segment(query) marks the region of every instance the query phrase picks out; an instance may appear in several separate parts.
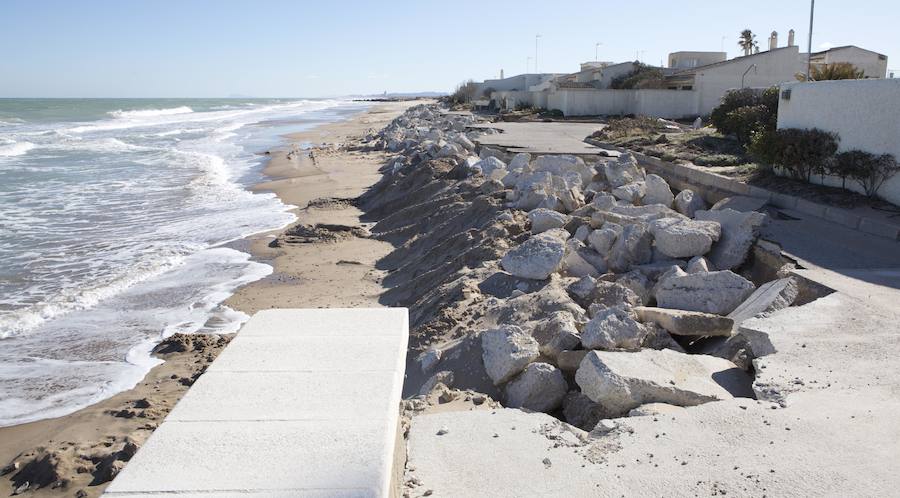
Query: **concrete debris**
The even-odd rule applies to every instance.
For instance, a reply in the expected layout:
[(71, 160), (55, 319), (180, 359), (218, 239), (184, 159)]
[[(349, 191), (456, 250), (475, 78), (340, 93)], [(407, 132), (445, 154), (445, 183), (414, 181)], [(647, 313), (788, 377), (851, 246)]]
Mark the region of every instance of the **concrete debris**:
[(523, 370), (528, 364), (537, 359), (540, 355), (538, 342), (516, 325), (503, 325), (498, 328), (486, 331), (482, 335), (483, 362), (487, 373), (496, 385), (503, 384)]
[(580, 340), (586, 349), (597, 349), (612, 350), (617, 349), (638, 350), (648, 334), (647, 328), (633, 318), (630, 313), (621, 307), (611, 307), (605, 309), (592, 318), (585, 326)]
[(509, 382), (505, 387), (506, 399), (506, 406), (513, 408), (523, 408), (535, 411), (546, 412), (552, 411), (560, 406), (566, 394), (568, 387), (562, 373), (558, 368), (546, 363), (530, 363), (523, 372)]
[(726, 208), (720, 210), (696, 211), (696, 219), (703, 221), (713, 221), (721, 224), (721, 237), (706, 256), (718, 270), (731, 270), (743, 264), (753, 244), (758, 236), (759, 230), (766, 220), (766, 215), (756, 212), (742, 212)]
[(533, 236), (523, 243), (509, 251), (502, 259), (501, 264), (506, 271), (518, 277), (539, 280), (547, 279), (551, 274), (559, 269), (565, 255), (566, 250), (565, 239), (560, 236), (557, 230), (551, 230), (546, 232)]
[(672, 334), (682, 336), (730, 336), (735, 322), (732, 318), (706, 313), (662, 308), (646, 307), (635, 307), (634, 312), (642, 322), (653, 322)]
[(703, 355), (689, 355), (667, 350), (643, 350), (638, 352), (624, 352), (594, 351), (585, 356), (576, 374), (576, 381), (585, 395), (614, 413), (623, 414), (643, 404), (660, 402), (680, 406), (693, 406), (712, 401), (733, 398), (732, 394), (720, 384), (727, 377), (740, 381), (745, 374), (732, 363), (724, 359)]
[(664, 308), (670, 308), (723, 315), (727, 315), (736, 309), (755, 289), (754, 283), (728, 270), (686, 275), (674, 275), (661, 282), (656, 292), (657, 306)]

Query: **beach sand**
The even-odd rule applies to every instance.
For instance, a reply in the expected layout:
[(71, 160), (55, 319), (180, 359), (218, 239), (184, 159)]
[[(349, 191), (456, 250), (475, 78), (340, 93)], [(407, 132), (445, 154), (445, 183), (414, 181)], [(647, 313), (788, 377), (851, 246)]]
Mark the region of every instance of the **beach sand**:
[[(0, 482), (0, 494), (9, 496), (27, 479), (30, 483), (27, 496), (100, 496), (113, 475), (124, 466), (135, 446), (141, 445), (231, 337), (202, 336), (193, 344), (184, 345), (187, 351), (174, 351), (186, 339), (167, 341), (169, 351), (156, 355), (166, 361), (152, 370), (137, 387), (66, 416), (0, 429), (0, 468), (6, 467)], [(361, 152), (346, 144), (365, 135), (369, 129), (380, 130), (407, 108), (421, 101), (380, 103), (349, 119), (287, 136), (288, 146), (270, 151), (271, 159), (264, 172), (271, 180), (254, 187), (259, 191), (273, 191), (286, 203), (295, 205), (299, 225), (327, 224), (366, 228), (359, 218), (362, 213), (349, 202), (380, 178), (378, 170), (389, 156), (383, 152)], [(382, 274), (373, 264), (393, 249), (389, 243), (338, 232), (338, 236), (301, 244), (279, 231), (252, 236), (236, 245), (252, 253), (255, 259), (273, 265), (273, 275), (239, 289), (225, 304), (250, 314), (262, 309), (297, 307), (379, 307)], [(277, 237), (280, 247), (269, 247)], [(302, 146), (312, 146), (310, 155)], [(54, 489), (53, 484), (66, 483)]]

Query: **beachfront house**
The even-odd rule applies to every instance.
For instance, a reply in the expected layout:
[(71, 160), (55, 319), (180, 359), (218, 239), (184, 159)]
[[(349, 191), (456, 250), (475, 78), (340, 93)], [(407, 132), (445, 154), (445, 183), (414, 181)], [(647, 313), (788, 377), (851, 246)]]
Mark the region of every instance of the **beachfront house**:
[[(565, 116), (610, 115), (644, 115), (676, 119), (706, 116), (714, 109), (728, 90), (743, 88), (763, 88), (794, 81), (806, 71), (808, 57), (813, 65), (847, 62), (862, 70), (867, 78), (884, 78), (887, 70), (887, 56), (853, 46), (838, 47), (813, 54), (802, 53), (794, 43), (794, 34), (791, 30), (787, 46), (778, 47), (778, 34), (774, 31), (768, 39), (768, 49), (729, 59), (725, 52), (681, 51), (669, 54), (667, 68), (656, 68), (635, 62), (614, 63), (593, 61), (582, 63), (578, 72), (566, 74), (521, 75), (503, 80), (486, 80), (480, 88), (489, 91), (492, 104), (495, 108), (510, 110), (525, 106), (561, 111)], [(660, 77), (634, 88), (611, 88), (611, 83), (643, 68), (656, 71)]]

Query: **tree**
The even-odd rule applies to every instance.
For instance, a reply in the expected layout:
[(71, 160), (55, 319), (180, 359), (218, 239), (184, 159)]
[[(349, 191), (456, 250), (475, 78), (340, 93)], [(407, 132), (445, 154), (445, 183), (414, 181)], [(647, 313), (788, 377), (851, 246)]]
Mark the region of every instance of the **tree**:
[(744, 55), (750, 55), (754, 49), (758, 47), (758, 44), (756, 40), (756, 35), (752, 33), (751, 29), (746, 29), (741, 32), (738, 44), (744, 51)]
[(471, 79), (458, 85), (457, 86), (453, 94), (450, 95), (450, 102), (453, 104), (465, 104), (471, 102), (476, 96), (478, 88), (478, 84)]
[[(851, 63), (843, 62), (820, 65), (813, 66), (810, 73), (810, 80), (813, 81), (839, 80), (860, 79), (864, 78), (864, 71), (860, 70)], [(807, 80), (804, 74), (798, 74), (797, 79), (801, 81)]]

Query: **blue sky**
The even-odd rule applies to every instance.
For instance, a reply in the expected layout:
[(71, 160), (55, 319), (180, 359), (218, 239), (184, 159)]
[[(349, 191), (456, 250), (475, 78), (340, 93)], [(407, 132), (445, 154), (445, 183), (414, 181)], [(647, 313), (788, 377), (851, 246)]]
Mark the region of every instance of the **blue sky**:
[[(618, 62), (638, 58), (657, 65), (673, 50), (727, 50), (730, 56), (738, 55), (737, 36), (743, 28), (753, 29), (765, 49), (769, 32), (776, 29), (784, 46), (789, 28), (795, 28), (798, 42), (805, 51), (810, 2), (801, 0), (739, 2), (703, 0), (679, 2), (642, 0), (618, 1), (468, 1), (286, 1), (282, 0), (78, 1), (0, 0), (0, 97), (218, 97), (236, 95), (267, 97), (307, 97), (406, 91), (447, 91), (464, 78), (482, 79), (496, 77), (502, 67), (508, 76), (526, 71), (526, 58), (535, 56), (535, 34), (541, 33), (538, 56), (541, 72), (573, 72), (581, 61), (594, 59), (595, 44), (600, 41), (600, 59)], [(900, 3), (884, 0), (851, 3), (837, 0), (818, 0), (813, 46), (853, 44), (889, 55), (889, 68), (900, 68), (900, 44), (897, 39)]]

